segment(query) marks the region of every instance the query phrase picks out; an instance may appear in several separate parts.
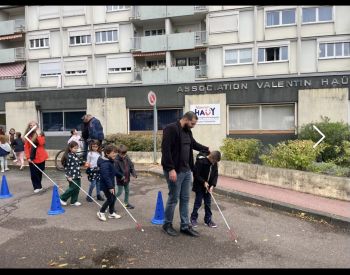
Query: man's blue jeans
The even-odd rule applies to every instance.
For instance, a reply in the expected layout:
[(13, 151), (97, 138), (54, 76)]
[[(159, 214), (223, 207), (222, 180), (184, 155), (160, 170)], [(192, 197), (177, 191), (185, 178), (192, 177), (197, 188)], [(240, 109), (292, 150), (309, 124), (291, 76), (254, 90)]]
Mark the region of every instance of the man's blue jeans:
[(188, 228), (189, 224), (189, 206), (190, 192), (192, 185), (192, 172), (190, 171), (177, 173), (177, 178), (176, 182), (171, 182), (169, 179), (169, 172), (163, 171), (165, 177), (167, 181), (169, 193), (168, 194), (168, 199), (166, 204), (165, 213), (165, 217), (164, 224), (172, 224), (175, 210), (178, 200), (180, 200), (179, 207), (180, 216), (181, 222), (180, 228), (184, 229)]

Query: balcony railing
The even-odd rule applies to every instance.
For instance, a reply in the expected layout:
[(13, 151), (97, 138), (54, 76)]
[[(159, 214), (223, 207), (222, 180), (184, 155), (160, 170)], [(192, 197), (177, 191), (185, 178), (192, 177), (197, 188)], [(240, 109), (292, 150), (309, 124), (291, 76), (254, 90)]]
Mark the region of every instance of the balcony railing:
[(196, 65), (195, 68), (195, 78), (206, 78), (207, 76), (207, 65)]
[(197, 46), (202, 45), (207, 43), (207, 32), (205, 31), (199, 31), (195, 32), (195, 45)]
[(17, 32), (24, 32), (25, 30), (25, 23), (24, 19), (14, 19), (16, 20), (0, 21), (0, 35), (9, 35), (13, 34)]
[(133, 71), (133, 76), (134, 74), (133, 79), (133, 81), (137, 82), (142, 81), (142, 70), (139, 68), (135, 68)]
[(25, 60), (25, 48), (23, 47), (18, 47), (20, 48), (15, 48), (15, 59), (16, 61)]
[(0, 63), (12, 63), (17, 61), (21, 61), (25, 60), (25, 50), (22, 46), (22, 48), (16, 48), (0, 49)]
[(23, 76), (20, 78), (15, 79), (15, 88), (18, 89), (23, 89), (27, 88), (27, 77), (25, 76)]
[(208, 10), (207, 6), (199, 6), (195, 5), (194, 8), (194, 12), (203, 12), (208, 11)]
[(13, 20), (15, 21), (15, 32), (24, 32), (25, 30), (25, 19), (17, 19)]

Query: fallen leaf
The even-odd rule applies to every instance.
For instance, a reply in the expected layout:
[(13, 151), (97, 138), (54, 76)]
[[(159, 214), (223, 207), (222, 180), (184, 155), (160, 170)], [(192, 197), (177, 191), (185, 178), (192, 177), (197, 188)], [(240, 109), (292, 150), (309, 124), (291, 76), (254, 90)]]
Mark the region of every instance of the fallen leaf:
[(103, 268), (104, 268), (107, 266), (105, 265), (100, 266)]
[(151, 251), (147, 250), (144, 250), (145, 253), (149, 253)]
[(278, 237), (280, 237), (280, 235), (278, 234), (275, 235)]
[(128, 258), (128, 261), (132, 261), (136, 260), (136, 258)]
[(95, 251), (98, 249), (94, 248), (91, 250), (95, 252)]
[(269, 239), (265, 239), (262, 241), (267, 241)]
[(65, 241), (60, 241), (61, 244), (65, 243), (63, 242)]
[(58, 265), (58, 267), (64, 267), (68, 265), (68, 263), (65, 263)]
[(26, 259), (26, 257), (22, 257), (19, 259)]
[(106, 259), (102, 259), (101, 262), (108, 262), (110, 261)]
[(53, 262), (48, 265), (52, 266), (57, 265), (59, 263)]
[(78, 259), (82, 260), (86, 258), (86, 256), (82, 256)]
[(67, 253), (69, 252), (65, 251), (65, 255), (69, 254)]

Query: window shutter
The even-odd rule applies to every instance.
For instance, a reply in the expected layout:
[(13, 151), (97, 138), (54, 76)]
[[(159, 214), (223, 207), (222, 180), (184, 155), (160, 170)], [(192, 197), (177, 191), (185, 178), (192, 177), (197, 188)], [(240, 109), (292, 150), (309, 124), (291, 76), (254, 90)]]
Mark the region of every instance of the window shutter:
[(85, 60), (71, 60), (67, 61), (64, 61), (64, 67), (65, 71), (76, 71), (87, 70), (87, 61)]
[(133, 61), (131, 57), (121, 57), (119, 58), (107, 58), (107, 64), (108, 68), (120, 68), (129, 67), (133, 67)]
[(43, 19), (54, 18), (59, 17), (59, 6), (40, 6), (39, 9), (39, 19)]
[(210, 33), (217, 33), (222, 32), (237, 31), (238, 29), (238, 15), (234, 13), (230, 12), (225, 12), (221, 13), (209, 15), (209, 27)]
[(63, 6), (63, 16), (67, 16), (82, 15), (85, 13), (84, 6)]
[(61, 73), (61, 66), (60, 61), (53, 61), (51, 62), (39, 63), (39, 68), (40, 74), (50, 74)]

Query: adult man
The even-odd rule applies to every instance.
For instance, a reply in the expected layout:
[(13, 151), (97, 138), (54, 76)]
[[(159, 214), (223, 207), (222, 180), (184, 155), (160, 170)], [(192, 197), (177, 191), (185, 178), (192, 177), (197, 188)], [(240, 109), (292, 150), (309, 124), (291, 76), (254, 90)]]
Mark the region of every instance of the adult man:
[(89, 141), (94, 139), (98, 140), (101, 145), (104, 138), (103, 128), (99, 120), (91, 115), (92, 114), (87, 114), (82, 117), (83, 122), (82, 127), (82, 139), (84, 140), (83, 145), (84, 143), (84, 160), (86, 160), (87, 156), (88, 147)]
[(171, 236), (175, 236), (178, 234), (173, 227), (172, 224), (175, 208), (179, 198), (180, 202), (179, 208), (181, 221), (180, 232), (197, 238), (200, 234), (189, 225), (189, 209), (188, 211), (192, 176), (192, 171), (194, 166), (193, 155), (193, 149), (199, 151), (205, 151), (209, 152), (209, 148), (197, 143), (192, 136), (191, 128), (195, 126), (198, 119), (197, 115), (193, 112), (189, 111), (179, 120), (166, 126), (163, 131), (162, 148), (162, 158), (161, 163), (163, 167), (164, 174), (167, 181), (169, 192), (165, 212), (165, 219), (163, 227), (164, 231)]

